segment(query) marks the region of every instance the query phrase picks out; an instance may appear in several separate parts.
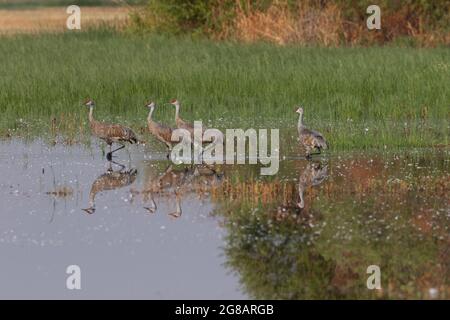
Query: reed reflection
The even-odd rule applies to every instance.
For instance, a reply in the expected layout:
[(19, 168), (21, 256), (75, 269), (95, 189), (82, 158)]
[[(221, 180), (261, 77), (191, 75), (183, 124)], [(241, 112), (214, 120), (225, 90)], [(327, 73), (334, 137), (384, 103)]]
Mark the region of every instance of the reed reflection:
[[(286, 161), (281, 164), (279, 177), (269, 179), (260, 178), (249, 170), (236, 169), (235, 173), (228, 173), (223, 185), (216, 190), (213, 198), (218, 203), (214, 214), (222, 219), (221, 223), (227, 231), (224, 249), (228, 267), (238, 275), (245, 291), (250, 297), (258, 299), (329, 299), (416, 298), (447, 299), (450, 293), (449, 272), (449, 233), (450, 217), (448, 213), (450, 178), (448, 154), (443, 152), (430, 156), (426, 154), (380, 155), (342, 157), (331, 159), (329, 165), (317, 162), (308, 164), (303, 161)], [(368, 290), (366, 283), (368, 265), (378, 265), (382, 271), (382, 290)]]

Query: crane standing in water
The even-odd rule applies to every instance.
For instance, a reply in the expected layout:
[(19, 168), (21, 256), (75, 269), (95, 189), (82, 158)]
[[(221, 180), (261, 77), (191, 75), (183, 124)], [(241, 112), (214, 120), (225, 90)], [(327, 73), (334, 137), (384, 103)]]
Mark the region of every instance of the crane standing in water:
[(316, 131), (307, 128), (303, 123), (303, 114), (304, 112), (302, 107), (298, 107), (296, 111), (299, 115), (298, 126), (298, 130), (299, 138), (301, 143), (306, 149), (306, 158), (310, 160), (312, 155), (311, 151), (317, 148), (318, 152), (313, 154), (320, 154), (322, 149), (328, 149), (328, 144), (322, 134)]
[[(119, 124), (111, 124), (100, 122), (95, 120), (93, 116), (93, 111), (95, 104), (93, 100), (89, 99), (83, 104), (90, 108), (89, 115), (89, 120), (91, 129), (93, 134), (99, 138), (105, 141), (110, 147), (110, 151), (107, 155), (107, 158), (110, 162), (113, 153), (125, 147), (124, 142), (128, 142), (132, 144), (138, 142), (136, 134), (129, 128)], [(111, 151), (111, 147), (114, 142), (122, 145), (116, 149), (112, 150)]]
[[(180, 103), (177, 99), (173, 99), (169, 102), (176, 108), (175, 116), (175, 120), (177, 127), (177, 128), (182, 129), (188, 130), (191, 134), (192, 138), (194, 134), (194, 127), (192, 124), (185, 121), (179, 116), (179, 112), (181, 104)], [(204, 130), (203, 129), (202, 127), (202, 133)]]
[[(190, 132), (191, 137), (191, 141), (195, 144), (201, 147), (201, 143), (206, 142), (212, 142), (206, 147), (202, 150), (200, 157), (204, 153), (213, 149), (216, 145), (225, 143), (220, 134), (213, 139), (209, 137), (205, 137), (204, 135), (207, 128), (202, 125), (201, 132), (202, 136), (201, 137), (201, 141), (195, 141), (194, 130), (194, 126), (190, 123), (185, 121), (179, 116), (179, 112), (181, 104), (177, 99), (172, 99), (169, 103), (176, 107), (175, 116), (175, 121), (178, 129), (184, 129)], [(217, 129), (210, 129), (207, 131), (216, 130)]]
[(172, 149), (172, 142), (171, 138), (173, 130), (173, 129), (157, 122), (152, 119), (152, 115), (156, 107), (156, 105), (154, 102), (150, 102), (145, 105), (149, 108), (149, 112), (148, 116), (147, 121), (149, 132), (154, 136), (160, 141), (164, 143), (167, 147), (168, 148), (168, 152), (167, 156), (169, 159), (170, 153)]

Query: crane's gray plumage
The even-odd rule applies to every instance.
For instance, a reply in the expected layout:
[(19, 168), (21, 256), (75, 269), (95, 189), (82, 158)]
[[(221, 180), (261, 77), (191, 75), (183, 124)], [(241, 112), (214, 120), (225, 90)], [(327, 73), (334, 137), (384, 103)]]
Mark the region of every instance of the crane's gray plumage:
[(153, 120), (152, 115), (156, 107), (156, 105), (154, 102), (150, 102), (145, 105), (149, 108), (149, 112), (147, 120), (148, 127), (149, 131), (155, 138), (164, 143), (167, 146), (169, 153), (171, 149), (172, 151), (172, 140), (171, 140), (173, 129), (172, 128), (165, 125), (157, 122)]
[(118, 124), (110, 124), (98, 121), (94, 119), (93, 114), (93, 109), (95, 105), (94, 100), (88, 99), (84, 104), (90, 108), (89, 117), (90, 127), (93, 134), (104, 141), (110, 146), (110, 151), (108, 154), (108, 158), (111, 158), (111, 154), (115, 151), (122, 149), (124, 145), (113, 151), (111, 151), (111, 147), (113, 143), (117, 143), (121, 144), (127, 142), (133, 144), (138, 142), (137, 136), (131, 129), (125, 126)]
[[(180, 102), (176, 99), (172, 99), (169, 103), (175, 106), (175, 121), (178, 129), (184, 129), (190, 132), (192, 140), (194, 137), (194, 126), (190, 123), (182, 119), (179, 115), (180, 106), (181, 106)], [(206, 129), (203, 125), (202, 128), (202, 135)]]
[(179, 112), (181, 104), (177, 99), (172, 99), (169, 103), (175, 106), (175, 121), (178, 129), (183, 129), (189, 131), (191, 139), (191, 142), (200, 144), (204, 142), (212, 142), (208, 146), (204, 148), (201, 155), (203, 155), (203, 153), (211, 151), (216, 145), (223, 144), (224, 140), (218, 135), (213, 139), (209, 138), (205, 138), (203, 134), (204, 134), (207, 129), (206, 127), (202, 125), (201, 132), (202, 134), (201, 141), (195, 141), (194, 130), (194, 126), (190, 123), (185, 121), (179, 116)]

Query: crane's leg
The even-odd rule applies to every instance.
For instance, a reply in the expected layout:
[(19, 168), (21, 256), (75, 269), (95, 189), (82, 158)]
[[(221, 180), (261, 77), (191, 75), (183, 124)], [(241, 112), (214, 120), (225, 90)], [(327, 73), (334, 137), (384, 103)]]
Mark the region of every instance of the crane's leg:
[(120, 169), (119, 171), (121, 172), (125, 169), (125, 165), (119, 163), (115, 161), (111, 160), (110, 163), (117, 165), (117, 166), (121, 168)]
[(109, 147), (109, 151), (106, 155), (107, 161), (111, 161), (112, 159), (112, 150), (111, 152), (112, 148), (112, 143), (108, 143)]
[(108, 173), (112, 173), (113, 172), (112, 165), (112, 160), (108, 160), (108, 167), (107, 171)]
[(123, 146), (117, 148), (110, 152), (113, 153), (122, 149), (125, 148), (125, 145), (121, 145)]
[(109, 152), (106, 156), (108, 161), (112, 161), (112, 155), (113, 153), (122, 149), (126, 146), (124, 145), (122, 145), (122, 146), (115, 149)]

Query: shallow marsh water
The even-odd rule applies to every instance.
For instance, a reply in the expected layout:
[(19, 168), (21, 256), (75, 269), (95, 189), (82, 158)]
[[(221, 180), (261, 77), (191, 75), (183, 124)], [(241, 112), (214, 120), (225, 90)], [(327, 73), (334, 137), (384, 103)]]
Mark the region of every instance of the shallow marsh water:
[[(0, 252), (3, 258), (0, 268), (0, 298), (237, 298), (450, 298), (450, 162), (448, 149), (435, 149), (380, 153), (343, 153), (319, 157), (309, 162), (294, 156), (281, 160), (279, 174), (271, 177), (261, 177), (257, 166), (170, 166), (163, 154), (141, 146), (118, 152), (115, 161), (123, 166), (107, 163), (96, 142), (90, 145), (51, 145), (38, 139), (31, 142), (11, 138), (0, 143), (0, 198), (2, 206), (0, 217)], [(66, 267), (73, 264), (80, 265), (82, 273), (82, 290), (66, 290)], [(378, 265), (381, 270), (382, 290), (367, 290), (368, 265)]]

